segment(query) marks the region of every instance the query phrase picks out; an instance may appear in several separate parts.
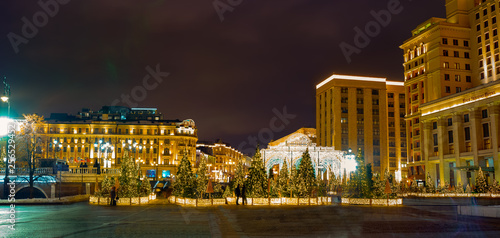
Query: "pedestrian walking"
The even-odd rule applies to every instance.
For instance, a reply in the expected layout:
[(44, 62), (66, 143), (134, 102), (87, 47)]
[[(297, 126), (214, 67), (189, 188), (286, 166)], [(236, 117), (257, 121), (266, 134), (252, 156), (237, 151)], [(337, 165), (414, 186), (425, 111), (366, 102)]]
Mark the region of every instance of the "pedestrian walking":
[(241, 196), (242, 196), (242, 205), (243, 205), (247, 204), (246, 197), (246, 188), (245, 184), (243, 184)]
[(114, 185), (111, 189), (110, 194), (110, 205), (112, 206), (116, 206), (116, 189)]
[(238, 202), (240, 195), (240, 188), (239, 184), (238, 184), (234, 191), (236, 196), (236, 205), (239, 205)]
[(337, 185), (337, 193), (338, 203), (341, 204), (342, 202), (342, 187), (339, 185)]

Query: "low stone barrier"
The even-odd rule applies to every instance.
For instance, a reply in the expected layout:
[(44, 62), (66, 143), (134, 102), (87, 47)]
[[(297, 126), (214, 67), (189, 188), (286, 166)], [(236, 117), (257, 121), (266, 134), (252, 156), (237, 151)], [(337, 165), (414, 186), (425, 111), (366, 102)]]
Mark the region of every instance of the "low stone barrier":
[(174, 196), (169, 196), (168, 200), (171, 204), (175, 204), (183, 206), (192, 206), (197, 207), (212, 206), (225, 205), (226, 203), (226, 199), (198, 199), (182, 198)]
[(0, 200), (0, 205), (11, 204), (66, 204), (80, 202), (88, 201), (89, 199), (89, 195), (77, 195), (73, 196), (70, 196), (58, 198), (45, 198), (23, 199), (15, 199), (15, 201), (11, 203), (8, 199), (4, 199)]
[[(149, 196), (145, 197), (122, 198), (117, 199), (117, 206), (125, 206), (142, 205), (146, 205), (155, 200), (156, 200), (156, 195), (154, 194), (150, 194)], [(90, 204), (97, 205), (110, 205), (110, 198), (108, 197), (104, 197), (90, 196), (89, 201)]]
[(500, 194), (482, 193), (404, 193), (400, 196), (404, 197), (408, 197), (412, 196), (417, 197), (482, 197), (489, 198), (487, 197), (496, 198), (500, 198)]
[(360, 205), (381, 206), (396, 206), (401, 205), (403, 204), (403, 200), (402, 198), (392, 199), (373, 199), (353, 198), (342, 198), (342, 204), (349, 205)]
[[(330, 205), (332, 202), (331, 197), (319, 197), (315, 198), (246, 198), (246, 205), (257, 206), (268, 206), (291, 205)], [(228, 197), (224, 199), (198, 199), (182, 198), (171, 196), (168, 199), (171, 204), (175, 204), (185, 206), (192, 206), (196, 207), (225, 205), (227, 204), (232, 205), (236, 205), (236, 197)], [(240, 197), (237, 203), (242, 204), (243, 200)]]

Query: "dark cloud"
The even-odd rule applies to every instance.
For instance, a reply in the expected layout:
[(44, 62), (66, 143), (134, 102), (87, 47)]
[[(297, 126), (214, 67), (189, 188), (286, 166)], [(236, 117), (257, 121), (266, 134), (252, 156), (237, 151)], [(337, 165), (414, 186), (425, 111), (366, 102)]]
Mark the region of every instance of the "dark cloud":
[(347, 63), (339, 48), (341, 41), (352, 43), (356, 26), (361, 27), (373, 19), (369, 11), (386, 9), (388, 1), (354, 0), (350, 1), (304, 0), (244, 1), (231, 12), (226, 12), (224, 22), (220, 21), (211, 1), (193, 0), (189, 1), (155, 0), (138, 1), (126, 0), (89, 0), (71, 2), (59, 8), (59, 13), (48, 22), (28, 44), (20, 45), (20, 52), (15, 54), (6, 36), (10, 31), (21, 35), (22, 17), (30, 19), (40, 8), (35, 1), (2, 1), (0, 5), (0, 73), (8, 76), (12, 86), (12, 109), (19, 113), (77, 112), (83, 107), (98, 109), (125, 94), (129, 94), (133, 88), (142, 84), (142, 79), (147, 73), (145, 67), (160, 64), (161, 70), (172, 73), (156, 89), (148, 92), (146, 99), (140, 102), (140, 107), (156, 107), (171, 119), (193, 118), (198, 124), (200, 140), (224, 139), (235, 145), (267, 127), (273, 115), (272, 109), (287, 106), (289, 112), (298, 115), (285, 130), (276, 134), (277, 138), (304, 126), (315, 127), (315, 85), (334, 72), (340, 73), (381, 76), (402, 81), (402, 54), (398, 47), (407, 38), (414, 27), (430, 17), (444, 15), (444, 1), (423, 0), (417, 1), (402, 0), (403, 13), (393, 16), (389, 25), (383, 29), (359, 55), (353, 55), (351, 64)]

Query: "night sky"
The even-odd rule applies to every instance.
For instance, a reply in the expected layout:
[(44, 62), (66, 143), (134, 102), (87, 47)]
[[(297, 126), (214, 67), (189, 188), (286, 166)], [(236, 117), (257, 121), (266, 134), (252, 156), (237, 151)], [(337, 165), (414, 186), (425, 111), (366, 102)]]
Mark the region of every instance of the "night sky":
[[(257, 136), (262, 129), (269, 128), (269, 123), (274, 116), (273, 108), (296, 115), (285, 128), (272, 135), (277, 139), (302, 127), (315, 127), (315, 85), (333, 73), (376, 76), (402, 81), (402, 52), (398, 46), (411, 36), (411, 30), (428, 18), (445, 16), (444, 0), (401, 0), (402, 13), (392, 16), (390, 23), (380, 31), (360, 53), (352, 55), (352, 62), (348, 64), (339, 46), (342, 41), (354, 45), (354, 27), (364, 28), (367, 23), (374, 20), (369, 11), (387, 9), (389, 0), (351, 0), (347, 1), (315, 0), (232, 0), (233, 10), (224, 12), (222, 21), (211, 0), (94, 0), (76, 1), (60, 0), (59, 10), (45, 22), (38, 1), (18, 0), (0, 1), (0, 75), (7, 76), (12, 88), (12, 112), (17, 113), (37, 113), (47, 116), (52, 112), (63, 112), (75, 114), (83, 108), (97, 109), (135, 91), (137, 100), (131, 99), (133, 105), (121, 102), (117, 105), (143, 107), (157, 107), (167, 119), (192, 119), (197, 123), (199, 139), (212, 141), (219, 138), (247, 152), (250, 146), (240, 146), (242, 142), (248, 142), (248, 136)], [(17, 54), (8, 37), (10, 32), (23, 38), (23, 17), (33, 22), (33, 15), (38, 16), (38, 33), (19, 45)], [(162, 81), (154, 88), (155, 78), (148, 79), (149, 87), (145, 95), (141, 95), (143, 80), (148, 74), (147, 66), (156, 71), (157, 64), (160, 71), (170, 73), (159, 77)], [(221, 3), (228, 4), (228, 0), (220, 0)], [(257, 139), (262, 145), (267, 142)]]

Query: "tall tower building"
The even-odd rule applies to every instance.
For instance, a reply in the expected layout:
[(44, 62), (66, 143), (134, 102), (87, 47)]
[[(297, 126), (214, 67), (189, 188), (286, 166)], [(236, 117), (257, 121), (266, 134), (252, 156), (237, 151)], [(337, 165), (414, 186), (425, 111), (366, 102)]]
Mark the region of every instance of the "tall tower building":
[(339, 75), (332, 75), (316, 86), (316, 104), (317, 144), (321, 146), (332, 146), (336, 149), (346, 151), (350, 149), (357, 151), (358, 147), (362, 149), (366, 163), (371, 163), (375, 171), (384, 171), (388, 169), (392, 172), (406, 167), (406, 136), (404, 119), (405, 105), (405, 96), (402, 82), (392, 82), (382, 78)]
[(498, 113), (497, 80), (500, 76), (499, 49), (497, 23), (499, 2), (491, 0), (446, 0), (446, 18), (432, 18), (417, 26), (412, 32), (412, 37), (399, 46), (404, 52), (404, 83), (407, 103), (406, 114), (408, 141), (408, 153), (409, 179), (425, 180), (426, 175), (431, 176), (437, 184), (444, 185), (448, 182), (452, 185), (469, 183), (480, 166), (488, 175), (500, 177), (500, 168), (498, 158)]

